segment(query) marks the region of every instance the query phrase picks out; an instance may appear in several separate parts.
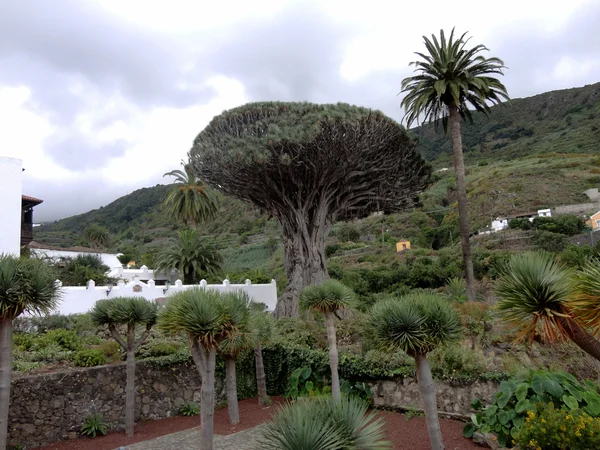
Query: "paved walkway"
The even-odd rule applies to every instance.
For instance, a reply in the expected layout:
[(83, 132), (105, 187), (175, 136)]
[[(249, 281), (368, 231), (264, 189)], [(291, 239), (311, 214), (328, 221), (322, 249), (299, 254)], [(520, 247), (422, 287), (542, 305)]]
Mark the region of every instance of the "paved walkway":
[[(198, 448), (198, 444), (200, 440), (200, 428), (196, 427), (188, 430), (174, 433), (150, 440), (140, 442), (124, 447), (125, 450), (184, 450)], [(214, 450), (228, 450), (232, 449), (239, 450), (259, 450), (257, 439), (260, 431), (260, 427), (256, 427), (229, 435), (214, 435)]]

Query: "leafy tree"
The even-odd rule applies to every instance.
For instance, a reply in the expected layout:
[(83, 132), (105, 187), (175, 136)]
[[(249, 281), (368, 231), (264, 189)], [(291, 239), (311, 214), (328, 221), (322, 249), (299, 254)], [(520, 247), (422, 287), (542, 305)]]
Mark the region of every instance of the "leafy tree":
[(331, 370), (332, 390), (332, 395), (335, 401), (340, 401), (341, 396), (340, 389), (340, 383), (338, 371), (338, 356), (335, 326), (335, 312), (348, 308), (354, 300), (354, 294), (352, 290), (336, 280), (329, 280), (321, 284), (312, 285), (305, 288), (302, 292), (300, 298), (300, 305), (303, 310), (311, 310), (321, 313), (325, 316), (327, 329), (327, 337), (329, 349), (329, 361)]
[(339, 401), (324, 397), (315, 397), (300, 399), (289, 404), (275, 413), (273, 418), (262, 427), (259, 443), (261, 449), (286, 450), (310, 449), (329, 450), (345, 449), (352, 450), (384, 450), (391, 449), (391, 442), (384, 440), (384, 421), (380, 418), (376, 418), (374, 412), (368, 412), (368, 404), (357, 397), (344, 397)]
[(85, 242), (93, 248), (102, 248), (108, 246), (110, 235), (108, 229), (104, 227), (97, 224), (92, 224), (84, 229), (83, 234), (83, 238)]
[(184, 284), (194, 284), (200, 281), (203, 276), (217, 273), (220, 269), (222, 258), (219, 252), (214, 248), (204, 244), (200, 235), (196, 229), (185, 229), (177, 232), (177, 239), (171, 241), (171, 243), (163, 248), (156, 258), (156, 270), (168, 273), (173, 269), (177, 269), (183, 278)]
[(449, 343), (458, 339), (460, 335), (460, 321), (456, 312), (443, 297), (431, 294), (412, 294), (404, 297), (380, 301), (373, 306), (368, 324), (365, 331), (375, 348), (385, 351), (403, 351), (415, 359), (419, 389), (423, 400), (428, 432), (432, 449), (437, 450), (444, 449), (437, 411), (435, 389), (427, 354), (442, 345)]
[(563, 234), (554, 232), (546, 231), (538, 229), (535, 233), (532, 239), (532, 242), (535, 248), (538, 249), (551, 252), (560, 252), (564, 250), (568, 243), (565, 236)]
[(418, 74), (404, 79), (402, 83), (402, 92), (407, 94), (401, 103), (406, 112), (405, 118), (408, 126), (423, 117), (425, 121), (433, 122), (437, 126), (441, 120), (445, 132), (450, 123), (458, 205), (460, 220), (460, 231), (468, 299), (475, 301), (475, 282), (469, 238), (470, 234), (461, 130), (461, 118), (472, 122), (472, 108), (487, 115), (490, 110), (490, 105), (501, 103), (502, 99), (509, 100), (505, 86), (494, 75), (503, 73), (504, 64), (499, 58), (486, 58), (480, 53), (488, 49), (481, 44), (469, 49), (464, 48), (469, 40), (465, 40), (466, 33), (454, 40), (454, 28), (448, 40), (441, 29), (439, 41), (434, 34), (431, 40), (423, 36), (427, 54), (415, 53), (422, 59), (411, 63)]
[[(127, 380), (126, 385), (125, 428), (128, 438), (134, 435), (135, 385), (135, 353), (146, 340), (152, 327), (157, 321), (157, 304), (138, 297), (118, 297), (116, 298), (97, 301), (94, 307), (90, 312), (91, 319), (94, 324), (100, 326), (106, 325), (112, 336), (127, 354)], [(139, 339), (135, 342), (135, 325), (145, 325), (145, 331)], [(119, 334), (117, 330), (118, 325), (125, 325), (127, 328), (126, 341)]]
[(250, 298), (243, 290), (231, 293), (223, 294), (222, 299), (224, 312), (230, 330), (220, 344), (219, 349), (219, 353), (225, 358), (226, 376), (226, 389), (229, 420), (230, 424), (238, 424), (240, 420), (237, 392), (236, 367), (236, 360), (240, 353), (253, 348), (255, 344), (255, 334), (251, 331)]
[(201, 417), (201, 433), (200, 450), (213, 450), (213, 432), (215, 393), (214, 389), (215, 377), (216, 353), (224, 339), (231, 338), (232, 328), (225, 313), (222, 296), (216, 291), (193, 287), (177, 293), (170, 297), (159, 317), (158, 326), (164, 333), (175, 334), (182, 332), (188, 335), (191, 353), (202, 380)]
[(266, 378), (262, 352), (262, 346), (268, 344), (272, 338), (274, 326), (274, 321), (271, 315), (265, 311), (265, 304), (253, 303), (250, 305), (251, 315), (250, 320), (252, 332), (254, 336), (255, 346), (254, 345), (255, 362), (258, 396), (258, 405), (264, 405), (267, 398)]
[(48, 314), (55, 308), (60, 298), (60, 291), (55, 281), (56, 277), (53, 270), (49, 266), (39, 259), (22, 259), (12, 256), (0, 254), (0, 450), (5, 450), (7, 445), (8, 417), (10, 398), (11, 376), (13, 361), (12, 351), (13, 347), (13, 320), (24, 312), (36, 314)]
[(498, 298), (497, 308), (499, 315), (518, 335), (517, 340), (527, 339), (532, 342), (537, 332), (547, 341), (554, 342), (564, 338), (569, 339), (594, 358), (600, 361), (600, 342), (585, 330), (584, 326), (591, 326), (598, 333), (596, 325), (600, 311), (600, 295), (594, 289), (598, 287), (598, 278), (593, 278), (600, 275), (598, 262), (587, 267), (578, 274), (574, 284), (573, 271), (565, 268), (556, 261), (550, 253), (531, 252), (522, 254), (513, 255), (501, 270), (502, 277), (497, 281), (495, 291)]
[(533, 228), (533, 226), (532, 222), (525, 218), (516, 218), (509, 221), (509, 228), (512, 229), (517, 229), (528, 230), (532, 228)]
[(380, 112), (345, 104), (325, 105), (297, 103), (265, 102), (249, 104), (229, 110), (214, 118), (197, 137), (190, 152), (190, 164), (194, 173), (225, 192), (254, 204), (277, 219), (283, 228), (287, 286), (276, 307), (276, 316), (297, 316), (299, 292), (307, 285), (324, 281), (327, 277), (324, 242), (336, 220), (367, 216), (376, 210), (391, 213), (414, 205), (418, 195), (428, 184), (431, 170), (418, 153), (403, 128)]
[(83, 254), (85, 255), (78, 255), (74, 258), (68, 257), (51, 258), (44, 260), (54, 267), (57, 278), (61, 281), (64, 286), (86, 286), (89, 280), (93, 280), (97, 285), (106, 284), (114, 280), (107, 276), (110, 268), (104, 264), (99, 256)]
[(199, 223), (205, 220), (215, 217), (218, 212), (219, 204), (219, 196), (217, 192), (207, 186), (194, 174), (190, 165), (186, 164), (182, 161), (183, 170), (174, 170), (163, 175), (175, 177), (173, 186), (167, 195), (164, 202), (167, 214), (179, 220), (189, 226), (194, 227)]

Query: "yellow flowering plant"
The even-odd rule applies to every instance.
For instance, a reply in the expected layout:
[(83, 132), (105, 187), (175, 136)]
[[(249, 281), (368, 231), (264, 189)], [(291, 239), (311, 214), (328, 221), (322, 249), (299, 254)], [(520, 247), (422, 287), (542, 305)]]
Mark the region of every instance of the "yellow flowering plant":
[(571, 409), (564, 406), (558, 408), (552, 402), (548, 403), (539, 403), (535, 405), (535, 410), (528, 411), (525, 421), (515, 435), (512, 444), (518, 445), (521, 450), (591, 450), (600, 448), (600, 418), (592, 417), (581, 408)]

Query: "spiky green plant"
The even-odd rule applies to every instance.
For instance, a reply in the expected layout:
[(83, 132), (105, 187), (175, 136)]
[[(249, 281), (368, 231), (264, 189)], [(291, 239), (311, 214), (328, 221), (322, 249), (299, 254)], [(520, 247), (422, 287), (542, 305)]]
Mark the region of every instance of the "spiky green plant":
[(455, 277), (449, 279), (446, 284), (446, 288), (445, 293), (451, 300), (463, 303), (467, 300), (466, 289), (466, 284), (464, 278)]
[(415, 359), (419, 389), (423, 400), (426, 419), (431, 445), (434, 450), (444, 449), (437, 412), (436, 394), (427, 354), (440, 346), (457, 340), (461, 333), (459, 316), (445, 298), (432, 294), (413, 294), (403, 297), (383, 300), (375, 304), (370, 313), (370, 318), (364, 330), (371, 343), (376, 349), (389, 352), (403, 351)]
[(542, 252), (531, 252), (512, 256), (501, 269), (501, 277), (496, 281), (495, 291), (499, 300), (496, 306), (499, 317), (518, 333), (517, 340), (528, 339), (531, 343), (538, 332), (544, 340), (553, 342), (563, 339), (569, 339), (593, 357), (600, 360), (600, 343), (584, 329), (582, 325), (594, 327), (595, 321), (593, 290), (598, 281), (594, 278), (599, 271), (591, 266), (582, 271), (577, 275), (557, 262), (551, 254)]
[(571, 303), (572, 309), (578, 318), (582, 322), (591, 329), (594, 335), (600, 334), (600, 260), (596, 258), (590, 258), (575, 275), (575, 291), (572, 297), (573, 301)]
[(48, 314), (55, 309), (60, 298), (60, 290), (55, 281), (55, 274), (51, 267), (39, 259), (22, 259), (15, 256), (0, 254), (0, 450), (6, 450), (9, 405), (10, 399), (11, 375), (13, 363), (12, 345), (13, 327), (12, 321), (24, 312), (35, 314)]
[(169, 243), (158, 255), (156, 261), (156, 270), (167, 273), (174, 269), (178, 269), (183, 280), (184, 284), (195, 284), (204, 276), (217, 273), (220, 269), (222, 258), (217, 249), (204, 243), (199, 233), (194, 229), (185, 229), (177, 231), (177, 238)]
[[(112, 336), (127, 354), (127, 378), (126, 385), (125, 428), (127, 436), (133, 436), (134, 432), (135, 386), (135, 353), (147, 339), (152, 327), (156, 324), (158, 307), (156, 303), (137, 297), (116, 297), (116, 298), (97, 301), (94, 307), (90, 312), (90, 316), (93, 323), (99, 326), (107, 326)], [(135, 325), (143, 325), (146, 329), (136, 343), (135, 339)], [(128, 328), (125, 340), (118, 334), (117, 325), (124, 325)]]
[(421, 118), (425, 121), (437, 125), (441, 120), (445, 132), (450, 122), (460, 224), (460, 231), (468, 300), (475, 301), (475, 280), (471, 256), (469, 237), (471, 231), (468, 219), (466, 187), (461, 130), (461, 118), (472, 122), (472, 110), (488, 114), (492, 105), (509, 99), (506, 88), (494, 75), (502, 75), (505, 67), (503, 61), (497, 58), (485, 58), (481, 53), (488, 50), (485, 46), (479, 44), (467, 50), (466, 32), (455, 40), (453, 29), (448, 40), (441, 29), (439, 39), (433, 34), (431, 40), (422, 36), (428, 53), (415, 53), (422, 59), (409, 64), (416, 67), (417, 75), (405, 78), (402, 82), (402, 93), (407, 93), (401, 103), (405, 110), (405, 119), (408, 127)]
[(375, 413), (368, 411), (368, 404), (359, 398), (343, 396), (338, 402), (329, 397), (314, 397), (300, 399), (288, 404), (274, 415), (272, 419), (264, 425), (261, 431), (260, 446), (265, 449), (292, 450), (317, 449), (322, 450), (382, 450), (391, 448), (391, 443), (384, 439), (383, 420), (375, 417)]
[(310, 285), (303, 290), (300, 296), (300, 309), (316, 311), (324, 314), (326, 320), (328, 344), (329, 348), (329, 361), (331, 370), (332, 394), (334, 400), (339, 400), (341, 395), (340, 390), (340, 384), (338, 370), (338, 359), (337, 343), (335, 329), (335, 314), (338, 310), (342, 310), (350, 307), (354, 300), (354, 292), (349, 288), (338, 281), (332, 279), (320, 284)]
[(212, 218), (217, 214), (220, 200), (220, 196), (218, 192), (205, 185), (191, 170), (191, 166), (182, 162), (183, 170), (174, 170), (164, 174), (163, 176), (170, 176), (175, 178), (171, 189), (165, 199), (164, 203), (168, 214), (189, 226), (194, 227), (202, 221)]
[(223, 303), (223, 296), (218, 292), (197, 287), (193, 287), (172, 295), (159, 315), (158, 325), (161, 330), (168, 334), (185, 333), (188, 337), (191, 353), (202, 380), (201, 417), (201, 433), (200, 450), (211, 450), (213, 441), (215, 367), (216, 363), (216, 353), (223, 340), (229, 336), (231, 328)]

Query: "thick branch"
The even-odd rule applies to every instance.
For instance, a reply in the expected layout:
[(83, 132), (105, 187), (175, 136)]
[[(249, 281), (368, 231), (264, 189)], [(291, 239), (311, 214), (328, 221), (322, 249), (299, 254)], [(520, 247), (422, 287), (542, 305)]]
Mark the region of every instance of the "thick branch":
[(112, 337), (114, 338), (116, 342), (120, 344), (122, 348), (126, 351), (128, 350), (127, 345), (120, 335), (117, 332), (115, 324), (109, 324), (108, 328), (110, 332)]

